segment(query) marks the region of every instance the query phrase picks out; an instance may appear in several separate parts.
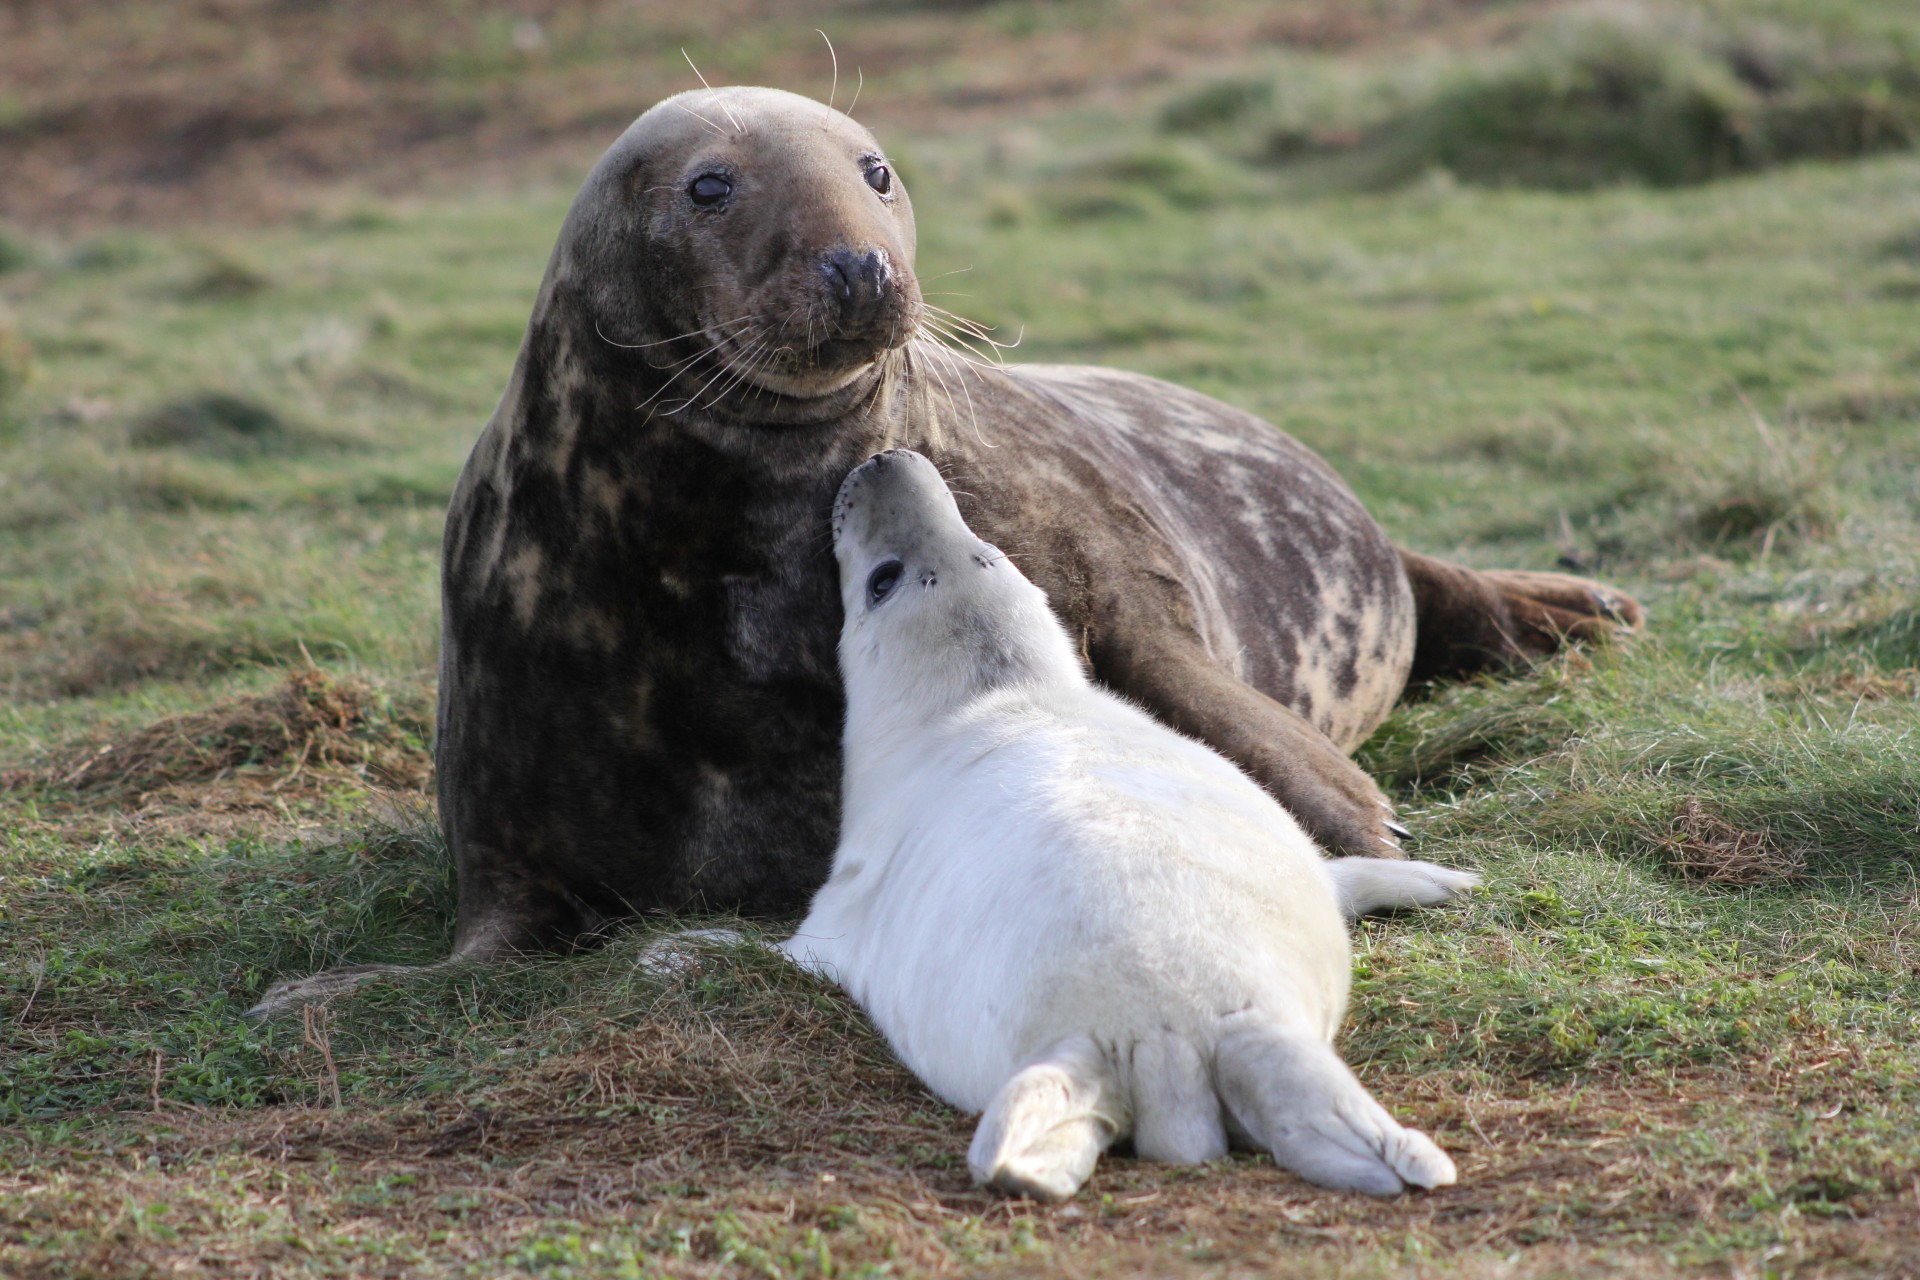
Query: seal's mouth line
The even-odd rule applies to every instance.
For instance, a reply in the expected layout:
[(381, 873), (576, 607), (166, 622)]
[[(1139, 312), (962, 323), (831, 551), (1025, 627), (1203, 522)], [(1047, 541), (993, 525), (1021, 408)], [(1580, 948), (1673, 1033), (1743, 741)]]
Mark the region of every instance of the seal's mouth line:
[(723, 388), (722, 395), (744, 386), (796, 399), (822, 398), (840, 391), (870, 373), (885, 354), (903, 347), (916, 336), (917, 327), (904, 327), (886, 334), (886, 340), (872, 356), (838, 368), (821, 358), (838, 346), (850, 346), (858, 339), (829, 331), (816, 342), (783, 341), (797, 316), (791, 315), (777, 326), (758, 316), (753, 324), (732, 323), (705, 327), (702, 331), (708, 342), (706, 353), (718, 367), (715, 386)]

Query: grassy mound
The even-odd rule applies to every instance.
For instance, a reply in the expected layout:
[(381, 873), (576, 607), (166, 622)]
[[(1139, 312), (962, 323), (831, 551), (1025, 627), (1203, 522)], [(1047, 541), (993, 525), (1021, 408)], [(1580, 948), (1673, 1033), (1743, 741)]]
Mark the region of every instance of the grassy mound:
[(223, 703), (206, 710), (162, 718), (122, 740), (81, 748), (53, 761), (0, 776), (0, 784), (51, 786), (130, 802), (161, 788), (216, 781), (244, 772), (270, 772), (279, 786), (301, 771), (343, 774), (380, 786), (424, 791), (431, 765), (426, 745), (431, 733), (431, 714), (419, 701), (401, 700), (362, 679), (333, 676), (310, 666), (290, 672), (282, 686), (270, 693)]
[(1674, 7), (1584, 6), (1545, 21), (1508, 47), (1462, 55), (1399, 84), (1388, 74), (1361, 86), (1311, 63), (1276, 84), (1245, 77), (1213, 82), (1173, 99), (1161, 112), (1163, 129), (1224, 138), (1244, 156), (1274, 165), (1313, 162), (1338, 182), (1390, 186), (1438, 169), (1475, 184), (1577, 190), (1625, 182), (1674, 187), (1806, 160), (1843, 160), (1920, 145), (1920, 36), (1905, 28), (1858, 33), (1736, 19)]
[(1898, 47), (1873, 49), (1769, 40), (1764, 36), (1603, 13), (1554, 25), (1511, 54), (1468, 69), (1424, 108), (1384, 127), (1371, 141), (1387, 163), (1409, 173), (1436, 166), (1474, 183), (1580, 189), (1630, 180), (1662, 187), (1693, 183), (1807, 159), (1848, 159), (1920, 143), (1920, 51)]
[(139, 416), (130, 427), (130, 442), (139, 447), (177, 449), (202, 455), (233, 460), (302, 453), (318, 449), (337, 448), (352, 443), (346, 438), (297, 423), (257, 399), (221, 390), (208, 390), (164, 403)]

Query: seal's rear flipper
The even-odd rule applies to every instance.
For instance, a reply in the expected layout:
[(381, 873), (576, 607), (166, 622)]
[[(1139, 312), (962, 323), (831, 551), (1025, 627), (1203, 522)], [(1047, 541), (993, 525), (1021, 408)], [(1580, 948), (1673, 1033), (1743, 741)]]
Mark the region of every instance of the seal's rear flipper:
[(1375, 1195), (1395, 1195), (1410, 1186), (1433, 1187), (1452, 1184), (1458, 1175), (1450, 1158), (1422, 1133), (1402, 1127), (1373, 1100), (1331, 1047), (1318, 1039), (1269, 1027), (1250, 1027), (1224, 1036), (1216, 1051), (1216, 1080), (1222, 1102), (1253, 1142), (1270, 1151), (1278, 1164), (1319, 1185)]
[(1133, 1146), (1141, 1159), (1180, 1164), (1199, 1164), (1225, 1155), (1230, 1150), (1221, 1106), (1213, 1081), (1210, 1063), (1188, 1038), (1166, 1031), (1140, 1038), (1129, 1051), (1133, 1120)]
[(1572, 640), (1604, 640), (1641, 629), (1645, 620), (1643, 607), (1630, 596), (1597, 581), (1560, 573), (1517, 571), (1475, 571), (1402, 549), (1399, 553), (1416, 601), (1416, 647), (1410, 682), (1457, 678), (1550, 656)]
[(1011, 1078), (985, 1110), (970, 1148), (967, 1162), (976, 1181), (1006, 1192), (1048, 1202), (1068, 1200), (1088, 1178), (1098, 1158), (1122, 1129), (1118, 1084), (1095, 1043), (1084, 1037), (1059, 1042)]
[(1351, 922), (1370, 912), (1434, 906), (1468, 895), (1482, 883), (1478, 874), (1452, 870), (1428, 862), (1362, 857), (1332, 859), (1325, 864), (1335, 886), (1342, 914)]

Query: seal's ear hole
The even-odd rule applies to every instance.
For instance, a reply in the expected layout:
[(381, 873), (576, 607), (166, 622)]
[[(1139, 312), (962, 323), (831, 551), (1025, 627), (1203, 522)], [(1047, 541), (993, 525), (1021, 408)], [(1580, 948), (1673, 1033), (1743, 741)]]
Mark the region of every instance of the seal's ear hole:
[(898, 559), (883, 562), (872, 571), (867, 584), (867, 594), (869, 607), (877, 606), (889, 596), (902, 579), (905, 568)]
[(701, 207), (714, 207), (732, 195), (733, 185), (725, 175), (718, 173), (705, 173), (693, 180), (687, 188), (688, 195), (695, 205)]

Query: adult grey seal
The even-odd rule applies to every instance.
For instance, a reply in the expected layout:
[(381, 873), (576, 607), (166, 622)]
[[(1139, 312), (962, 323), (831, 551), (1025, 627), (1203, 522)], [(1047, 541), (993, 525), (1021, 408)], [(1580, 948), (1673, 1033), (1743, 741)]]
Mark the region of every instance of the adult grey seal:
[(890, 446), (918, 449), (956, 479), (965, 518), (1045, 590), (1095, 678), (1232, 758), (1332, 850), (1390, 852), (1399, 829), (1376, 785), (1348, 757), (1414, 680), (1500, 665), (1639, 620), (1632, 600), (1576, 577), (1472, 572), (1394, 548), (1344, 483), (1310, 451), (1262, 420), (1196, 393), (1139, 375), (1085, 367), (967, 365), (926, 337), (910, 198), (873, 136), (840, 112), (780, 90), (736, 88), (679, 94), (644, 113), (593, 168), (562, 226), (508, 387), (461, 475), (446, 521), (437, 755), (440, 814), (459, 877), (456, 957), (479, 959), (567, 945), (618, 919), (653, 910), (797, 911), (826, 876), (838, 826), (842, 693), (833, 652), (841, 621), (827, 522), (839, 481), (859, 461)]

